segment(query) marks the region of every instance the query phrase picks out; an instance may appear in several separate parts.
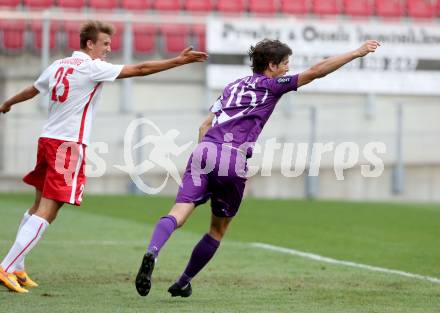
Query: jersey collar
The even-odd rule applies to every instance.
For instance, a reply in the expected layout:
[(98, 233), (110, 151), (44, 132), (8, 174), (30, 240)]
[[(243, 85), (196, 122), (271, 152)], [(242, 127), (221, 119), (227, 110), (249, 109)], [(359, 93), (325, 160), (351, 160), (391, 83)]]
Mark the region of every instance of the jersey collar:
[(253, 75), (251, 76), (256, 77), (267, 77), (262, 73), (253, 73)]
[(74, 51), (72, 55), (72, 57), (74, 57), (84, 59), (90, 59), (91, 61), (91, 57), (87, 54), (81, 51)]

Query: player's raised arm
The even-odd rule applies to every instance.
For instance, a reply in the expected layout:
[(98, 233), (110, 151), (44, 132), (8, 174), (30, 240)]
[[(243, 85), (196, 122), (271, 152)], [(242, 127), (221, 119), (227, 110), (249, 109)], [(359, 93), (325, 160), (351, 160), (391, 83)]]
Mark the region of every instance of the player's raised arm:
[(0, 107), (0, 113), (4, 114), (10, 111), (12, 105), (28, 100), (36, 96), (39, 92), (33, 85), (27, 87), (21, 91), (4, 102)]
[(117, 78), (119, 79), (140, 76), (144, 76), (167, 70), (172, 68), (190, 63), (199, 62), (204, 62), (208, 56), (206, 52), (193, 51), (192, 47), (188, 47), (181, 52), (177, 57), (169, 59), (161, 60), (146, 61), (138, 64), (130, 65), (124, 65), (121, 72)]
[(303, 72), (299, 74), (298, 81), (298, 87), (305, 85), (311, 82), (315, 79), (324, 77), (328, 74), (333, 72), (341, 67), (346, 64), (357, 58), (362, 57), (376, 50), (378, 46), (380, 46), (379, 42), (375, 40), (367, 40), (362, 46), (355, 50), (344, 54), (328, 58), (314, 65), (310, 68)]

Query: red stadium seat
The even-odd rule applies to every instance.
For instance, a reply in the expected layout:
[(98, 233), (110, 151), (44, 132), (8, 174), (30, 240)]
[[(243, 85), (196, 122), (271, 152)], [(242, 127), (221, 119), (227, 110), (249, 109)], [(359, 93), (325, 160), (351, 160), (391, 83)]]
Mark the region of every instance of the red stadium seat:
[(24, 39), (25, 21), (20, 21), (2, 20), (0, 23), (0, 32), (4, 50), (20, 50), (24, 48)]
[(373, 4), (371, 0), (344, 0), (344, 11), (346, 15), (353, 16), (368, 16), (373, 15)]
[(167, 24), (169, 25), (162, 25), (161, 28), (162, 37), (164, 41), (164, 52), (166, 53), (173, 54), (177, 53), (181, 51), (188, 46), (189, 28), (185, 25), (173, 25)]
[(133, 35), (134, 33), (133, 42), (134, 52), (141, 54), (152, 54), (155, 50), (155, 40), (156, 26), (149, 24), (133, 24)]
[(89, 0), (89, 7), (93, 9), (104, 10), (110, 10), (118, 8), (118, 0)]
[(435, 14), (435, 5), (432, 1), (428, 0), (408, 0), (407, 4), (407, 8), (408, 16), (416, 18), (432, 18)]
[(312, 10), (314, 14), (321, 15), (335, 15), (340, 13), (341, 9), (337, 0), (313, 0)]
[(211, 0), (186, 0), (184, 4), (184, 9), (188, 11), (199, 12), (207, 13), (211, 12), (214, 8), (213, 1)]
[(58, 0), (58, 4), (61, 8), (74, 9), (80, 9), (85, 6), (85, 0)]
[(249, 11), (253, 13), (267, 15), (265, 14), (270, 15), (275, 14), (277, 10), (277, 6), (276, 5), (275, 0), (249, 0)]
[(291, 14), (296, 14), (301, 15), (305, 14), (309, 12), (309, 4), (307, 0), (281, 0), (281, 11), (282, 13)]
[(217, 5), (217, 9), (220, 13), (229, 14), (233, 14), (237, 13), (237, 14), (245, 12), (247, 8), (246, 5), (245, 0), (218, 0)]
[(24, 5), (30, 8), (35, 9), (43, 9), (51, 7), (53, 4), (53, 0), (24, 0)]
[(120, 52), (122, 48), (122, 44), (124, 29), (123, 24), (119, 22), (112, 22), (114, 23), (110, 23), (114, 26), (115, 30), (115, 32), (111, 37), (111, 51), (114, 52)]
[[(42, 21), (34, 21), (29, 25), (31, 25), (31, 29), (33, 34), (33, 40), (34, 46), (32, 47), (38, 51), (40, 51), (42, 47), (42, 30), (43, 26)], [(55, 49), (56, 45), (55, 44), (56, 34), (59, 29), (59, 24), (56, 22), (51, 22), (50, 25), (49, 46), (51, 50)]]
[(399, 17), (404, 16), (405, 12), (404, 11), (404, 5), (401, 0), (376, 0), (376, 13), (378, 16), (385, 17)]
[(0, 0), (0, 7), (16, 7), (21, 4), (21, 0)]
[(121, 7), (127, 10), (140, 11), (148, 9), (151, 7), (151, 4), (149, 0), (121, 0)]
[(163, 11), (179, 11), (181, 8), (180, 1), (178, 0), (154, 0), (153, 8), (156, 10)]
[(82, 23), (78, 22), (69, 21), (64, 23), (64, 28), (67, 36), (66, 44), (66, 48), (69, 50), (79, 50), (80, 48), (80, 37), (79, 39), (80, 32), (80, 28), (81, 24)]
[(197, 45), (194, 45), (195, 49), (201, 51), (206, 51), (206, 29), (205, 25), (193, 25), (192, 29), (194, 34), (195, 34), (196, 40)]

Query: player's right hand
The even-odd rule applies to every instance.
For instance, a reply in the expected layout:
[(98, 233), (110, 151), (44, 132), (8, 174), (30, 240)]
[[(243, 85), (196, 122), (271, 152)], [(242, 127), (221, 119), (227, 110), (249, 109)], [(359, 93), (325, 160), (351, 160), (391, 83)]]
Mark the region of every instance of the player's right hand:
[(186, 48), (182, 51), (178, 57), (178, 58), (182, 60), (182, 63), (186, 64), (187, 63), (199, 62), (203, 62), (207, 60), (208, 56), (206, 52), (197, 51), (193, 51), (191, 46)]
[(358, 48), (356, 52), (357, 52), (359, 57), (362, 57), (368, 54), (369, 53), (375, 52), (375, 51), (380, 45), (380, 43), (376, 40), (368, 40), (359, 48)]
[(10, 111), (11, 107), (11, 105), (6, 104), (8, 103), (3, 103), (0, 107), (0, 113), (6, 114), (6, 113)]

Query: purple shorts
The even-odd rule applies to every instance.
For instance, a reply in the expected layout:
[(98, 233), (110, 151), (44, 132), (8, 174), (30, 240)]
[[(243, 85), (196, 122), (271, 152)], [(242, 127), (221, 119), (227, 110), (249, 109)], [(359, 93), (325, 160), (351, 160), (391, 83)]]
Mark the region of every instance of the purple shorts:
[(242, 199), (246, 181), (246, 158), (243, 153), (236, 149), (225, 145), (221, 145), (209, 142), (201, 142), (193, 152), (189, 160), (183, 177), (182, 182), (176, 197), (176, 203), (193, 203), (197, 206), (206, 202), (211, 198), (211, 209), (213, 214), (218, 217), (233, 217), (237, 213)]

